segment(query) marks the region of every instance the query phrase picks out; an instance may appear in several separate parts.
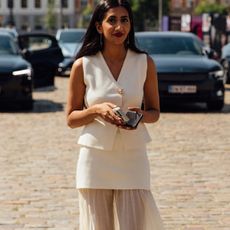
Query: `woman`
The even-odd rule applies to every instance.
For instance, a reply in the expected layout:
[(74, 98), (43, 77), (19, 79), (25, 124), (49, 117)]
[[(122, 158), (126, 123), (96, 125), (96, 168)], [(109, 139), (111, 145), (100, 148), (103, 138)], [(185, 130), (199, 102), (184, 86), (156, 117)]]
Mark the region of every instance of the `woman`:
[[(129, 3), (125, 0), (102, 0), (96, 7), (84, 39), (83, 45), (72, 68), (69, 83), (69, 91), (67, 105), (67, 121), (70, 128), (84, 127), (78, 140), (80, 150), (77, 168), (77, 186), (79, 193), (80, 217), (80, 230), (111, 230), (115, 229), (126, 230), (157, 230), (162, 229), (161, 221), (150, 190), (150, 175), (149, 164), (146, 153), (146, 144), (150, 139), (144, 123), (152, 123), (158, 120), (160, 111), (156, 71), (155, 66), (151, 58), (136, 48), (134, 36), (133, 17)], [(115, 114), (114, 109), (119, 106), (125, 112), (132, 110), (143, 114), (142, 122), (135, 128), (127, 127), (121, 117)], [(144, 110), (140, 109), (144, 98)]]

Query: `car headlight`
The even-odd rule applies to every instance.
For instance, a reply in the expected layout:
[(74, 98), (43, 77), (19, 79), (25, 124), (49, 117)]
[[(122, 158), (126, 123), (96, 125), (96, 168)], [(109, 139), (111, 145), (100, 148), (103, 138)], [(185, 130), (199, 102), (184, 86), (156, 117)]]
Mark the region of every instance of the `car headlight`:
[(31, 77), (32, 73), (32, 69), (30, 68), (26, 68), (28, 69), (18, 70), (13, 72), (12, 75), (15, 76), (28, 75), (26, 76)]
[(209, 73), (209, 77), (210, 76), (217, 79), (224, 80), (224, 71), (222, 70), (217, 70), (219, 71), (214, 71)]

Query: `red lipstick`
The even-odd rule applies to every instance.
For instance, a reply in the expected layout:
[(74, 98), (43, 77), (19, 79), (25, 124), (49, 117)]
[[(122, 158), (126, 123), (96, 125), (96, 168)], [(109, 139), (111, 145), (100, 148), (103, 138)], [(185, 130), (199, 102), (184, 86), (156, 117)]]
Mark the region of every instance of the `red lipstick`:
[(124, 34), (120, 32), (116, 32), (115, 34), (114, 32), (114, 36), (118, 37), (122, 37), (123, 35)]

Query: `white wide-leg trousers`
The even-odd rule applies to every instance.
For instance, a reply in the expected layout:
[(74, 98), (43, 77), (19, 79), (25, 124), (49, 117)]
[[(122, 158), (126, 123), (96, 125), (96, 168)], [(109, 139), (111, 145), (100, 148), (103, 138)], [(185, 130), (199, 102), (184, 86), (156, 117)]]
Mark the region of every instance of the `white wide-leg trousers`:
[(79, 193), (80, 225), (80, 230), (163, 230), (162, 222), (156, 205), (153, 196), (149, 190), (143, 190), (139, 189), (135, 190), (120, 190), (98, 189), (78, 189)]

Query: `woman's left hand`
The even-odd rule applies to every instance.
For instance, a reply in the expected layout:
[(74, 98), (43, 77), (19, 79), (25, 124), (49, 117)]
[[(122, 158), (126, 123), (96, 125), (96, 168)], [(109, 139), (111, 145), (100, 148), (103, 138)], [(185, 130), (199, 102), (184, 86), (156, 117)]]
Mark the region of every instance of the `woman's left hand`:
[[(142, 111), (139, 107), (128, 107), (128, 110), (134, 111), (138, 113), (143, 113), (143, 109)], [(118, 127), (126, 130), (134, 130), (137, 128), (133, 128), (129, 126), (126, 126), (125, 124), (123, 125), (118, 125)]]
[(128, 107), (128, 110), (135, 111), (139, 113), (142, 113), (143, 115), (143, 110), (141, 108), (137, 107)]

